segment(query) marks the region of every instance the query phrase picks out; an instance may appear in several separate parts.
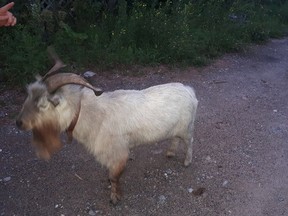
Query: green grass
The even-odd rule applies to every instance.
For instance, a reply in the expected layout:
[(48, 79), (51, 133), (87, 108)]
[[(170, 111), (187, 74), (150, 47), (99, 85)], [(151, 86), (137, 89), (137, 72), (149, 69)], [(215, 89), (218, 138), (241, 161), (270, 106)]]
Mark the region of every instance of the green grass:
[[(33, 22), (27, 21), (21, 24), (21, 19), (16, 27), (1, 29), (0, 62), (0, 67), (8, 81), (13, 84), (27, 83), (35, 74), (44, 74), (52, 63), (47, 59), (46, 48), (49, 44), (53, 44), (61, 57), (66, 63), (79, 67), (114, 67), (118, 65), (126, 65), (137, 64), (144, 65), (163, 64), (204, 65), (224, 53), (239, 51), (249, 43), (262, 43), (273, 37), (279, 38), (287, 34), (288, 18), (288, 3), (278, 4), (262, 4), (238, 0), (232, 1), (225, 1), (199, 0), (192, 3), (188, 1), (173, 1), (154, 6), (156, 1), (145, 1), (149, 3), (138, 1), (128, 7), (126, 1), (120, 0), (117, 12), (112, 13), (102, 8), (100, 3), (89, 1), (85, 3), (76, 0), (74, 7), (77, 17), (73, 20), (62, 11), (55, 14), (46, 11), (41, 14), (36, 5), (25, 18), (32, 16)], [(44, 31), (44, 21), (46, 25), (46, 31)]]

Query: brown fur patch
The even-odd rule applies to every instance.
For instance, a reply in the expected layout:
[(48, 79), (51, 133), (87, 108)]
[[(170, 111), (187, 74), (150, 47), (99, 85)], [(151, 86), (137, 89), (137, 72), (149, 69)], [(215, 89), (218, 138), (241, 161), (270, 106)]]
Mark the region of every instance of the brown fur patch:
[(33, 134), (33, 138), (32, 143), (36, 148), (36, 152), (38, 157), (46, 160), (50, 159), (51, 155), (57, 151), (61, 150), (62, 144), (60, 138), (60, 130), (59, 126), (56, 125), (51, 122), (49, 122), (37, 127), (36, 127), (32, 129)]

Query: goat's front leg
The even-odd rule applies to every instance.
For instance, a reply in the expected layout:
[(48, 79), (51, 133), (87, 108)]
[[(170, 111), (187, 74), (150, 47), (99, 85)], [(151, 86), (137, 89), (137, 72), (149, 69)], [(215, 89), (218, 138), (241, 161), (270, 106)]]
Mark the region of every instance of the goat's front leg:
[(128, 155), (123, 159), (122, 159), (115, 164), (112, 168), (109, 169), (109, 177), (111, 184), (111, 193), (110, 200), (114, 205), (118, 203), (121, 199), (121, 193), (120, 184), (119, 180), (123, 172), (126, 165), (127, 159), (128, 159)]

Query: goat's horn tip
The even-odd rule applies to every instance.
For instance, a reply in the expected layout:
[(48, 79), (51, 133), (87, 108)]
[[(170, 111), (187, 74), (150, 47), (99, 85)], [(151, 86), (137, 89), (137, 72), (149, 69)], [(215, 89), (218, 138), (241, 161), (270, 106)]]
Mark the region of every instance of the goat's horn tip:
[(104, 92), (100, 89), (96, 89), (95, 88), (94, 93), (96, 96), (99, 96)]

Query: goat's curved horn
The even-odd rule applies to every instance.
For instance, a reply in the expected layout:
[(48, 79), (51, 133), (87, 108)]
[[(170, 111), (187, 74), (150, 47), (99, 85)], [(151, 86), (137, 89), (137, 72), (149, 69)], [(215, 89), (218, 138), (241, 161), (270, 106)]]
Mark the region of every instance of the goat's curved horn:
[(62, 68), (66, 66), (61, 60), (57, 54), (54, 48), (55, 47), (49, 46), (47, 49), (47, 50), (49, 54), (55, 62), (55, 65), (43, 76), (42, 80), (44, 80), (48, 77), (51, 76), (57, 71)]
[(74, 84), (84, 86), (94, 91), (95, 95), (98, 96), (102, 94), (103, 92), (101, 89), (97, 88), (96, 88), (89, 83), (82, 77), (76, 74), (70, 73), (58, 73), (60, 74), (55, 74), (52, 76), (47, 77), (44, 81), (44, 82), (47, 86), (48, 92), (51, 93), (55, 92), (56, 90), (65, 85), (70, 84)]

